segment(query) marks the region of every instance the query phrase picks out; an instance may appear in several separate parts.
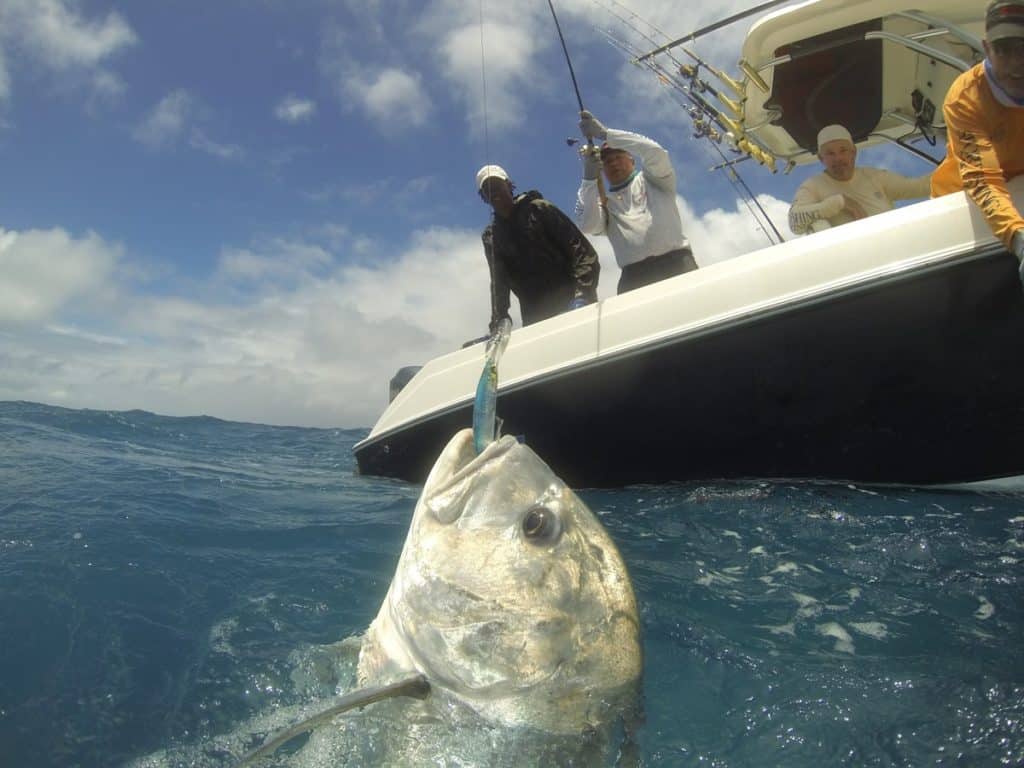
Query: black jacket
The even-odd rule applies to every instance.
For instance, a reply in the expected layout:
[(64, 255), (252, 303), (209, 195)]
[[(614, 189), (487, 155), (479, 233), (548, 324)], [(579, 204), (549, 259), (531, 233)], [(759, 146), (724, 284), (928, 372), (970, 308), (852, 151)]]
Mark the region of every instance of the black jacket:
[(491, 278), (491, 332), (501, 319), (508, 316), (511, 291), (518, 298), (524, 326), (563, 313), (574, 298), (582, 298), (587, 304), (595, 301), (600, 267), (596, 251), (570, 218), (533, 189), (515, 197), (513, 211), (508, 219), (495, 215), (483, 233), (482, 238)]

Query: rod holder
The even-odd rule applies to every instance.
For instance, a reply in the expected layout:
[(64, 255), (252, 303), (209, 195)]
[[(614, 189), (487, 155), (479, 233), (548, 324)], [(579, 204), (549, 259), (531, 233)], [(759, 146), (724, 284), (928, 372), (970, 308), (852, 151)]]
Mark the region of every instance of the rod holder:
[(745, 60), (741, 59), (738, 64), (740, 68), (749, 80), (759, 89), (764, 93), (768, 93), (770, 89), (766, 82), (752, 66)]

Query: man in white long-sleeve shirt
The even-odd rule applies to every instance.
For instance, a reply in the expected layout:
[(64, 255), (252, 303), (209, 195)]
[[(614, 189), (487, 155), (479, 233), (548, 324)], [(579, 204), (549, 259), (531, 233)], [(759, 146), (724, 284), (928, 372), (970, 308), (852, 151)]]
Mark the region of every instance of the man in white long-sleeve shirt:
[(856, 146), (848, 130), (841, 125), (833, 124), (822, 129), (817, 136), (818, 155), (825, 171), (804, 181), (797, 190), (789, 214), (789, 224), (792, 231), (797, 235), (834, 227), (893, 209), (892, 201), (929, 197), (931, 173), (913, 179), (886, 170), (871, 168), (856, 168)]
[[(607, 234), (622, 273), (617, 288), (618, 294), (698, 268), (684, 234), (676, 202), (676, 176), (666, 150), (653, 140), (635, 133), (607, 128), (585, 109), (580, 114), (580, 129), (586, 138), (604, 141), (602, 148), (590, 147), (583, 150), (583, 179), (579, 189), (575, 214), (580, 229), (587, 235)], [(599, 179), (602, 169), (609, 184), (606, 193)], [(637, 168), (634, 155), (640, 159), (643, 168)]]

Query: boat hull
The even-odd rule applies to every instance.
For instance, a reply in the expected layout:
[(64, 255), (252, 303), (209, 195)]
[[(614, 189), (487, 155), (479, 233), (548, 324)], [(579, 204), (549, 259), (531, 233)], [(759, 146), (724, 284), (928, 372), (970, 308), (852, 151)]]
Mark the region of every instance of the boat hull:
[[(585, 363), (503, 391), (497, 404), (504, 434), (520, 435), (565, 480), (577, 488), (724, 478), (815, 478), (867, 483), (947, 484), (1024, 474), (1024, 353), (1024, 301), (1014, 259), (1000, 248), (991, 248), (874, 283), (773, 308), (771, 312)], [(427, 416), (390, 433), (368, 438), (355, 450), (360, 472), (422, 482), (440, 449), (455, 431), (472, 423), (472, 403), (468, 402)]]

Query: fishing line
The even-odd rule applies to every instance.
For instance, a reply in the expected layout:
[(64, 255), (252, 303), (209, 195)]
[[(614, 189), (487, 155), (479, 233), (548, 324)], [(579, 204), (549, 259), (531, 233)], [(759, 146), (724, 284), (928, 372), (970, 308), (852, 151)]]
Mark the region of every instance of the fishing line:
[[(629, 43), (617, 39), (608, 30), (601, 30), (609, 41), (631, 56), (633, 64), (646, 67), (656, 75), (662, 84), (682, 93), (702, 112), (713, 120), (724, 132), (729, 130), (719, 119), (717, 113), (692, 87), (680, 82), (651, 57), (637, 56)], [(778, 242), (784, 242), (783, 237), (740, 174), (733, 169), (728, 158), (717, 143), (705, 135), (723, 161), (729, 165), (726, 176), (731, 185), (743, 201), (748, 210), (771, 244), (775, 244), (772, 233), (778, 238)], [(596, 0), (591, 0), (649, 43), (657, 46), (657, 41), (612, 9)], [(629, 13), (631, 17), (640, 21), (656, 33), (667, 38), (663, 31), (616, 0), (609, 0), (616, 6)], [(677, 58), (665, 50), (669, 58), (678, 69), (684, 65)], [(680, 103), (684, 110), (694, 119), (691, 109)], [(700, 62), (700, 58), (684, 49), (689, 56)], [(736, 184), (742, 185), (742, 191)], [(760, 215), (754, 211), (755, 206)]]
[[(552, 0), (547, 0), (553, 18), (570, 74), (580, 113), (585, 111), (574, 70)], [(607, 204), (607, 197), (604, 183), (599, 171), (597, 181), (597, 186), (600, 205), (606, 225), (610, 214)], [(594, 151), (594, 143), (593, 138), (588, 136), (587, 144), (590, 151)]]
[[(744, 204), (756, 224), (774, 246), (775, 242), (768, 228), (778, 237), (778, 242), (783, 242), (783, 238), (768, 215), (740, 175), (731, 168), (732, 164), (717, 143), (708, 140), (723, 162), (730, 166), (726, 171), (726, 178), (739, 198)], [(693, 108), (681, 102), (675, 92), (681, 92), (700, 107), (700, 101), (695, 100), (688, 87), (678, 83), (663, 68), (646, 59), (642, 64), (656, 75), (660, 83), (671, 88), (673, 100), (686, 112)], [(610, 43), (632, 57), (635, 52), (627, 42), (618, 39), (605, 29), (603, 33)], [(710, 156), (706, 146), (703, 147), (704, 152)], [(633, 28), (639, 34), (644, 34)]]
[(755, 7), (750, 8), (695, 31), (684, 37), (679, 38), (643, 55), (640, 60), (645, 60), (688, 41), (693, 41), (698, 37), (726, 26), (734, 22), (769, 9), (793, 1), (791, 0), (771, 0)]
[(485, 151), (484, 155), (487, 163), (491, 162), (489, 146), (488, 116), (487, 105), (487, 96), (485, 62), (484, 23), (483, 0), (479, 1), (479, 22), (481, 66), (482, 100), (482, 107), (484, 130)]
[(568, 67), (580, 111), (584, 111), (584, 108), (577, 81), (565, 41), (553, 4), (553, 0), (548, 0), (549, 7), (555, 24)]

